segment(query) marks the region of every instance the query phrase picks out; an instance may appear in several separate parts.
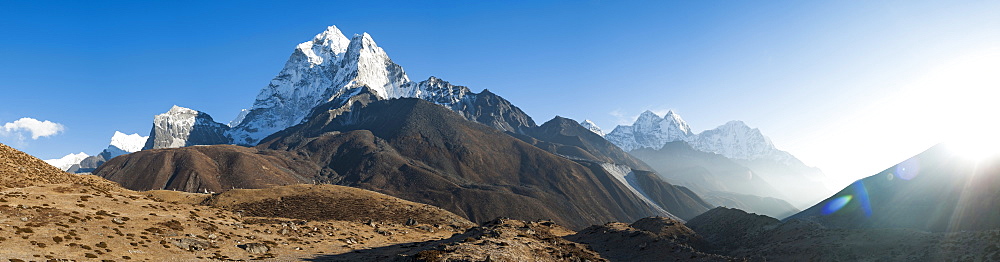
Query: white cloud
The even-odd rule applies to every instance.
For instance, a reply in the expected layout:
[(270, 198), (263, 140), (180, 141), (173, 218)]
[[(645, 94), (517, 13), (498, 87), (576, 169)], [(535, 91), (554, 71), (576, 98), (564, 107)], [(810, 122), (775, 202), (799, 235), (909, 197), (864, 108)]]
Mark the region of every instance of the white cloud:
[(10, 136), (15, 135), (22, 139), (23, 139), (25, 132), (30, 135), (31, 139), (36, 140), (41, 137), (47, 137), (60, 133), (65, 130), (64, 125), (46, 120), (44, 121), (40, 121), (36, 119), (26, 117), (15, 121), (6, 123), (0, 128), (0, 135), (5, 136)]

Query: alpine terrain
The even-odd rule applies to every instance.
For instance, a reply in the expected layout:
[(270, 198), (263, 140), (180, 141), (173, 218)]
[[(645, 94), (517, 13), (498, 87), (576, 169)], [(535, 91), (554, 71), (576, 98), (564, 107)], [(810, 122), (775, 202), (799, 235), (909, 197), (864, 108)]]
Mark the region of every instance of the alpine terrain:
[[(574, 121), (558, 117), (538, 127), (528, 115), (507, 100), (487, 90), (477, 93), (434, 77), (414, 83), (366, 33), (348, 39), (334, 26), (309, 41), (298, 45), (279, 75), (261, 91), (252, 107), (225, 126), (200, 111), (174, 106), (169, 112), (156, 116), (146, 150), (113, 160), (94, 172), (133, 190), (169, 189), (196, 192), (218, 192), (239, 188), (259, 188), (300, 183), (337, 184), (367, 189), (418, 202), (433, 204), (479, 223), (502, 217), (533, 220), (546, 218), (575, 229), (609, 221), (632, 221), (649, 215), (688, 219), (713, 207), (691, 190), (668, 183), (651, 171), (650, 167)], [(227, 143), (256, 147), (218, 146), (184, 147)]]

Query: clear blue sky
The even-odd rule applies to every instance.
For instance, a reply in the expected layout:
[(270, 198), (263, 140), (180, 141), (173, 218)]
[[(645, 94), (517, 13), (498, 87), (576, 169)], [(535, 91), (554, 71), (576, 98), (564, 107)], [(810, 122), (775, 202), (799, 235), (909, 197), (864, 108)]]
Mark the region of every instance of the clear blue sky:
[[(910, 105), (910, 100), (890, 101), (912, 92), (911, 84), (962, 57), (979, 57), (1000, 45), (1000, 1), (626, 1), (265, 1), (2, 1), (0, 9), (0, 125), (26, 117), (63, 124), (63, 133), (36, 139), (1, 136), (0, 141), (45, 159), (82, 151), (93, 155), (106, 147), (113, 131), (148, 134), (153, 116), (178, 105), (207, 112), (220, 122), (230, 121), (240, 109), (250, 107), (255, 96), (281, 68), (295, 46), (334, 24), (347, 34), (368, 32), (415, 81), (434, 76), (478, 90), (487, 88), (512, 101), (541, 123), (557, 115), (578, 119), (592, 119), (609, 132), (615, 125), (631, 122), (642, 110), (677, 111), (699, 132), (738, 118), (763, 131), (776, 145), (835, 175), (858, 176), (874, 173), (939, 141), (947, 129), (927, 131), (918, 123), (896, 117), (913, 111), (888, 110), (885, 105)], [(914, 91), (926, 98), (938, 85)], [(978, 88), (965, 95), (983, 96)], [(991, 58), (978, 64), (996, 65)]]

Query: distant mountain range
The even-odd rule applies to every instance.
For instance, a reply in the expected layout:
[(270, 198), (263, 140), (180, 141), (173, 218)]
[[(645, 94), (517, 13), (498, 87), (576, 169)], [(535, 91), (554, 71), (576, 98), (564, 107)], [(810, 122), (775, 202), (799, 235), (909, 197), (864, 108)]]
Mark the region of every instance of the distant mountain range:
[[(650, 111), (644, 111), (632, 125), (620, 125), (604, 136), (609, 141), (645, 162), (650, 163), (657, 172), (670, 182), (690, 187), (703, 196), (716, 195), (707, 199), (718, 205), (732, 205), (749, 211), (779, 217), (783, 217), (795, 213), (800, 208), (810, 207), (834, 191), (826, 187), (827, 177), (818, 169), (806, 165), (788, 152), (777, 149), (770, 140), (758, 129), (750, 127), (741, 121), (730, 121), (720, 126), (696, 134), (678, 113), (669, 111), (662, 117)], [(583, 121), (589, 128), (599, 134), (601, 128), (589, 121)], [(761, 201), (768, 197), (770, 201)]]
[(118, 156), (140, 151), (149, 137), (136, 134), (128, 135), (117, 130), (112, 137), (109, 146), (97, 154), (92, 156), (82, 152), (75, 154), (70, 154), (62, 158), (45, 160), (48, 163), (70, 173), (89, 173), (108, 160)]

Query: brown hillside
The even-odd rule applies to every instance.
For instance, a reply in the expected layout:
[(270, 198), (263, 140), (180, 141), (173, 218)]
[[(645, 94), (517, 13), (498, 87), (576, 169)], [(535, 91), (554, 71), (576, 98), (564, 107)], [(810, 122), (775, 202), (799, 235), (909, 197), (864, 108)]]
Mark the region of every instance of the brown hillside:
[(372, 190), (410, 200), (434, 205), (464, 216), (475, 222), (485, 222), (501, 216), (527, 220), (549, 219), (576, 228), (609, 221), (631, 221), (648, 216), (661, 214), (641, 200), (603, 170), (590, 168), (568, 159), (547, 152), (490, 127), (466, 120), (451, 110), (419, 99), (394, 99), (367, 103), (356, 103), (351, 107), (317, 112), (309, 121), (273, 135), (260, 144), (257, 148), (289, 151), (304, 156), (323, 168), (324, 180), (338, 184)]
[(68, 183), (77, 181), (79, 179), (75, 175), (69, 174), (41, 160), (3, 144), (0, 144), (0, 187), (23, 187), (40, 184), (53, 183)]
[(231, 145), (214, 145), (212, 146), (197, 146), (181, 148), (145, 150), (112, 159), (95, 170), (94, 174), (116, 182), (129, 189), (141, 191), (163, 189), (193, 192), (219, 192), (235, 188), (263, 188), (281, 185), (312, 183), (312, 177), (300, 174), (312, 174), (317, 172), (315, 165), (304, 161), (298, 161), (286, 152), (266, 151)]

